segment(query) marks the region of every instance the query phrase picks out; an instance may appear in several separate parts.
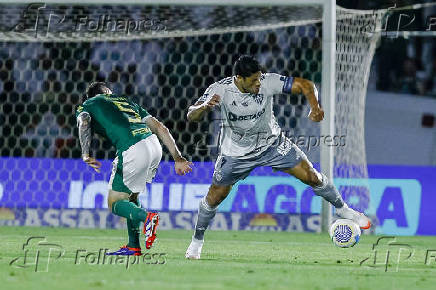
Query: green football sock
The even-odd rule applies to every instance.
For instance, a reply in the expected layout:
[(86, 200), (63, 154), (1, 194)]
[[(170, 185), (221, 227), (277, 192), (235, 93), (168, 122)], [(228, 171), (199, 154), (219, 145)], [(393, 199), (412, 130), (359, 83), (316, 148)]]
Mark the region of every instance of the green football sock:
[(139, 222), (132, 221), (131, 219), (127, 219), (127, 226), (129, 241), (127, 245), (128, 247), (135, 248), (140, 248), (139, 233)]
[(112, 213), (138, 223), (142, 221), (144, 222), (147, 216), (147, 212), (140, 208), (135, 204), (134, 203), (127, 200), (118, 200), (112, 204)]
[[(139, 226), (140, 222), (135, 222), (130, 219), (126, 219), (127, 223), (127, 226), (129, 241), (127, 245), (128, 247), (135, 248), (140, 248), (139, 233)], [(136, 201), (130, 201), (134, 203), (139, 207), (140, 207), (140, 204), (138, 200), (136, 198)]]

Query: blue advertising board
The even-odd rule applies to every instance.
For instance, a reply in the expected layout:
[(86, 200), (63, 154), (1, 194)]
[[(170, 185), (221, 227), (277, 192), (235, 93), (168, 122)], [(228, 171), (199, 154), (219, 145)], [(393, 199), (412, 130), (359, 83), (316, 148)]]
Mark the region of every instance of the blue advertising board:
[[(102, 174), (95, 173), (80, 160), (64, 159), (10, 158), (0, 158), (0, 208), (10, 208), (18, 212), (23, 209), (47, 209), (60, 210), (57, 215), (68, 209), (92, 210), (93, 215), (107, 208), (106, 204), (111, 161), (103, 161)], [(377, 222), (376, 233), (403, 235), (436, 235), (436, 167), (421, 167), (369, 165), (369, 179), (352, 179), (338, 178), (333, 181), (349, 204), (363, 210)], [(231, 219), (231, 214), (240, 213), (244, 216), (253, 214), (288, 215), (292, 216), (303, 215), (319, 215), (322, 201), (315, 195), (310, 187), (281, 172), (274, 172), (269, 168), (256, 168), (250, 176), (236, 184), (227, 198), (220, 206), (219, 211)], [(161, 212), (191, 212), (195, 213), (200, 199), (207, 193), (211, 180), (213, 169), (213, 163), (196, 163), (192, 174), (183, 177), (176, 175), (171, 162), (162, 162), (154, 182), (148, 185), (140, 198), (143, 207)], [(370, 193), (370, 202), (361, 200), (355, 196), (348, 196), (344, 193), (352, 187), (359, 188), (367, 188)]]

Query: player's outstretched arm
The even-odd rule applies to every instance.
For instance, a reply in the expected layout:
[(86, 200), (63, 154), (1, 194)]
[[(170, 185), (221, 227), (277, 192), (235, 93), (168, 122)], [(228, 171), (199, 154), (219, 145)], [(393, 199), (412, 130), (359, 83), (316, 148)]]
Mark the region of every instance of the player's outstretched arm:
[(148, 117), (144, 120), (153, 133), (156, 134), (168, 149), (173, 158), (175, 162), (175, 169), (176, 173), (180, 175), (184, 175), (189, 172), (192, 172), (193, 163), (188, 161), (183, 157), (167, 127), (155, 118), (153, 117)]
[(311, 108), (308, 116), (311, 120), (315, 122), (319, 122), (323, 120), (324, 116), (324, 112), (320, 105), (318, 101), (318, 92), (314, 83), (306, 79), (296, 77), (293, 82), (291, 92), (294, 94), (304, 94), (309, 103)]
[(82, 150), (82, 160), (92, 167), (96, 172), (100, 172), (101, 163), (95, 159), (89, 156), (89, 151), (92, 137), (91, 128), (91, 115), (87, 112), (83, 112), (78, 116), (77, 123), (78, 121), (79, 137), (80, 143)]
[(208, 101), (204, 102), (199, 101), (195, 103), (195, 104), (189, 107), (187, 115), (187, 118), (189, 121), (193, 121), (197, 122), (203, 119), (205, 113), (211, 111), (214, 107), (218, 105), (220, 100), (220, 96), (215, 94)]

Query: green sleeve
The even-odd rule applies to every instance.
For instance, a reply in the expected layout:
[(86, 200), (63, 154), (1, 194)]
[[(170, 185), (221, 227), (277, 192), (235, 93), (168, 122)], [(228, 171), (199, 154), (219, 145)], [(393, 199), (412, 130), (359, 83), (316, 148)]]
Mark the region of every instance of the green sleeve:
[(145, 116), (146, 117), (150, 115), (144, 108), (139, 105), (137, 105), (138, 107), (139, 114), (142, 120)]
[(85, 112), (89, 112), (85, 106), (83, 105), (79, 105), (76, 110), (75, 114), (76, 118), (81, 114), (79, 113)]
[(91, 116), (93, 113), (93, 108), (96, 107), (92, 105), (95, 103), (94, 100), (88, 100), (83, 103), (83, 104), (78, 106), (76, 110), (76, 120), (80, 114), (80, 113), (84, 112), (88, 112)]

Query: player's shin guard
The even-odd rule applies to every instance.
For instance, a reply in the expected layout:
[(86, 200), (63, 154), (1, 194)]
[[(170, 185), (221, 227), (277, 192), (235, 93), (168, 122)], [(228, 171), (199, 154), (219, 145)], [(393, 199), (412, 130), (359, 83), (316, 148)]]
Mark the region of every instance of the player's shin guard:
[(210, 222), (214, 217), (216, 213), (217, 209), (217, 207), (212, 207), (207, 204), (206, 197), (205, 197), (199, 202), (198, 217), (197, 222), (195, 228), (194, 238), (198, 240), (203, 240), (205, 231), (209, 225)]
[(344, 202), (340, 194), (333, 183), (324, 174), (320, 174), (322, 175), (322, 184), (318, 186), (314, 186), (312, 190), (316, 193), (315, 194), (322, 197), (332, 204), (337, 208), (339, 208), (343, 207), (344, 203)]
[[(139, 227), (140, 221), (134, 221), (130, 219), (126, 219), (129, 240), (127, 246), (131, 248), (140, 248), (140, 244), (139, 237), (140, 232)], [(140, 209), (140, 204), (138, 200), (134, 201), (130, 201), (136, 204)]]

